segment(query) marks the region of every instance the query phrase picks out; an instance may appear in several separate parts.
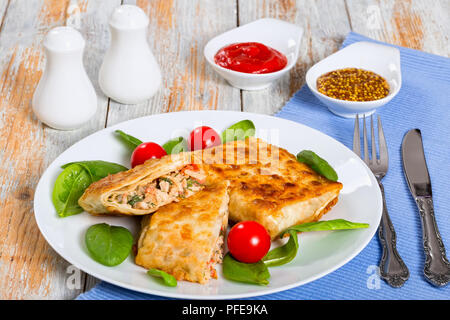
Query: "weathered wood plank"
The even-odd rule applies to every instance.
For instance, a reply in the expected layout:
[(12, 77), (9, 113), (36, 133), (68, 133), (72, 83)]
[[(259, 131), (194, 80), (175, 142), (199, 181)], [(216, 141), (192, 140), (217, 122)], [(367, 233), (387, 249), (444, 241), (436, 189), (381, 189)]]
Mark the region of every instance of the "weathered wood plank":
[[(99, 109), (93, 120), (81, 129), (67, 132), (53, 130), (41, 124), (33, 115), (30, 104), (33, 93), (42, 73), (44, 58), (41, 42), (47, 31), (56, 26), (65, 24), (66, 19), (71, 17), (71, 12), (67, 12), (68, 7), (76, 5), (80, 8), (81, 31), (87, 39), (85, 62), (90, 78), (96, 83), (95, 69), (99, 63), (99, 54), (97, 49), (105, 42), (101, 38), (105, 18), (108, 14), (108, 5), (99, 2), (73, 1), (48, 0), (42, 1), (17, 1), (10, 0), (0, 36), (0, 64), (1, 68), (0, 115), (2, 120), (0, 124), (0, 160), (2, 164), (0, 177), (2, 188), (0, 194), (0, 286), (0, 298), (33, 299), (73, 298), (83, 289), (79, 286), (69, 287), (65, 283), (69, 275), (68, 264), (52, 250), (40, 234), (33, 216), (33, 191), (42, 173), (51, 161), (69, 146), (83, 137), (104, 127), (107, 104), (105, 98), (99, 97)], [(83, 11), (89, 10), (89, 15), (84, 15)], [(80, 274), (82, 284), (85, 276)]]
[(4, 18), (8, 7), (9, 5), (9, 1), (11, 0), (5, 0), (0, 3), (0, 33), (1, 31), (3, 26)]
[(450, 56), (450, 25), (448, 22), (450, 19), (450, 1), (444, 0), (398, 0), (394, 1), (386, 0), (346, 0), (351, 23), (354, 31), (368, 36), (375, 39), (444, 56)]
[[(107, 126), (129, 119), (151, 114), (187, 110), (214, 109), (240, 110), (240, 90), (231, 87), (208, 66), (203, 55), (203, 49), (208, 40), (221, 33), (236, 26), (236, 1), (220, 1), (142, 0), (135, 3), (151, 17), (148, 32), (148, 40), (151, 48), (160, 66), (163, 79), (162, 85), (157, 94), (145, 103), (134, 105), (122, 105), (111, 100)], [(128, 4), (136, 1), (123, 1)]]
[(315, 63), (336, 51), (341, 44), (346, 34), (350, 31), (350, 27), (344, 1), (338, 0), (332, 1), (322, 0), (318, 1), (298, 0), (269, 1), (261, 0), (244, 0), (239, 2), (239, 24), (242, 25), (261, 18), (269, 17), (284, 20), (301, 26), (304, 30), (298, 62), (289, 74), (267, 89), (260, 91), (242, 91), (242, 97), (243, 111), (271, 114), (277, 112), (304, 83), (304, 78), (307, 70)]

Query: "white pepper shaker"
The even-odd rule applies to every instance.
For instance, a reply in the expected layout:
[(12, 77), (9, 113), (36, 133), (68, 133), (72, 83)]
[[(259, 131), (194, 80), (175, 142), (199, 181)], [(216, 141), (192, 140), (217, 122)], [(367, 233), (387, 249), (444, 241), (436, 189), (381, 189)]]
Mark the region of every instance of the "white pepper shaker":
[(149, 20), (143, 10), (136, 6), (132, 5), (122, 5), (115, 9), (110, 19), (109, 23), (111, 34), (111, 44), (104, 58), (99, 74), (99, 85), (105, 95), (121, 103), (128, 104), (136, 104), (144, 101), (154, 95), (161, 85), (161, 76), (160, 69), (149, 47), (146, 37), (146, 32)]
[(91, 119), (97, 111), (97, 98), (95, 90), (86, 73), (82, 61), (85, 42), (82, 36), (78, 31), (71, 27), (56, 27), (48, 32), (44, 40), (43, 45), (45, 50), (46, 62), (44, 70), (39, 82), (35, 90), (32, 101), (32, 109), (39, 120), (51, 127), (61, 130), (70, 130), (78, 128)]

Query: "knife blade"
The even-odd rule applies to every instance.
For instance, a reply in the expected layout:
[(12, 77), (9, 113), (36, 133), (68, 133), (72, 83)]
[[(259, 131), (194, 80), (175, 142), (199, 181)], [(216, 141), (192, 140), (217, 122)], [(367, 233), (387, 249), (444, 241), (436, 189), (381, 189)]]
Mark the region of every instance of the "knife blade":
[(420, 129), (415, 129), (408, 131), (404, 137), (402, 145), (402, 156), (405, 175), (410, 190), (414, 197), (421, 196), (432, 196), (431, 182), (425, 158), (421, 134)]
[(437, 286), (442, 286), (450, 283), (450, 264), (446, 256), (444, 245), (436, 223), (432, 195), (431, 181), (425, 157), (421, 132), (419, 129), (412, 129), (405, 134), (402, 143), (402, 159), (405, 176), (411, 193), (418, 207), (421, 219), (422, 227), (423, 246), (426, 258), (424, 269), (425, 276), (428, 281)]

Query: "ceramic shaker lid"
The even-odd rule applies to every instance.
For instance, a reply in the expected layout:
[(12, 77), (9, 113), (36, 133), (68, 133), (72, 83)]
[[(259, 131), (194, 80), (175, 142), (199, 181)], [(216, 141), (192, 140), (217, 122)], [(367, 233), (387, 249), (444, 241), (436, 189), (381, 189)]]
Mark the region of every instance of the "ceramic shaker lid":
[(80, 33), (75, 29), (71, 27), (65, 26), (57, 27), (48, 32), (43, 43), (44, 47), (50, 50), (55, 51), (66, 51), (79, 50), (84, 48), (85, 41)]
[(135, 29), (142, 28), (147, 26), (149, 22), (149, 18), (142, 9), (137, 6), (133, 5), (121, 5), (115, 9), (111, 17), (110, 21), (110, 25), (115, 28), (122, 29)]

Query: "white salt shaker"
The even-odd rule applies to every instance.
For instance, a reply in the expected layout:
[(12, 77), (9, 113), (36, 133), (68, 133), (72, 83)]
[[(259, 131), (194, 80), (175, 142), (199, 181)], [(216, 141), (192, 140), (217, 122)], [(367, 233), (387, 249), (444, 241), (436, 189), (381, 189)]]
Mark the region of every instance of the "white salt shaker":
[(133, 5), (122, 5), (115, 9), (110, 19), (109, 24), (111, 32), (111, 44), (104, 58), (99, 74), (99, 85), (105, 95), (121, 103), (128, 104), (136, 104), (144, 101), (154, 95), (160, 86), (161, 82), (161, 76), (160, 69), (149, 47), (146, 37), (146, 30), (149, 23), (149, 19), (142, 9)]
[(96, 113), (97, 105), (97, 98), (95, 90), (87, 75), (83, 65), (82, 59), (85, 42), (82, 36), (78, 31), (71, 27), (57, 27), (48, 32), (44, 40), (43, 45), (45, 50), (46, 62), (45, 68), (33, 96), (32, 103), (32, 109), (39, 120), (51, 127), (62, 130), (72, 130), (80, 127), (85, 123)]

